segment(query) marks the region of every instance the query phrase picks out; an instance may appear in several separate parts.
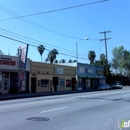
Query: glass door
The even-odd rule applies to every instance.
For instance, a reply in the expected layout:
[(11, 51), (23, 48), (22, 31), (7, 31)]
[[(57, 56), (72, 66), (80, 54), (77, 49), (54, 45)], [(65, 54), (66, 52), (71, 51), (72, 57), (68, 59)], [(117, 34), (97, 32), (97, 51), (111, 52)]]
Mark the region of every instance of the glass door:
[(4, 78), (3, 82), (2, 93), (3, 94), (8, 94), (9, 92), (9, 79), (8, 78)]

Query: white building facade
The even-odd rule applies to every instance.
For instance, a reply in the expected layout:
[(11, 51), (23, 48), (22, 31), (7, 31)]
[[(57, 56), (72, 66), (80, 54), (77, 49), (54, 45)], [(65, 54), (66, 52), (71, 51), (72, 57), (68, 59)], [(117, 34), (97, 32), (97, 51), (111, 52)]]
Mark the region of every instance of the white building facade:
[(26, 68), (22, 70), (20, 68), (20, 58), (15, 56), (4, 55), (0, 55), (0, 94), (17, 93), (22, 92), (26, 92), (28, 89), (29, 84), (28, 86), (28, 84), (29, 80), (28, 82), (28, 77), (30, 70), (30, 59), (27, 59), (26, 62)]

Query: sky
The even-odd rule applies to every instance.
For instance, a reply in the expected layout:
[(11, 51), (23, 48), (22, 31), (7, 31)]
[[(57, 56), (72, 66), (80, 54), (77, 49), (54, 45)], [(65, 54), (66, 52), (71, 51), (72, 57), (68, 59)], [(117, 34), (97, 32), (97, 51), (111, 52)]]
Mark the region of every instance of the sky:
[[(107, 40), (107, 44), (108, 60), (111, 61), (112, 57), (112, 51), (114, 47), (118, 47), (123, 45), (125, 49), (130, 50), (129, 44), (130, 44), (129, 36), (130, 34), (130, 25), (129, 27), (130, 19), (129, 15), (130, 11), (129, 4), (130, 6), (130, 0), (110, 0), (103, 2), (99, 2), (100, 0), (0, 0), (0, 36), (0, 50), (2, 50), (5, 55), (11, 55), (16, 56), (17, 52), (17, 48), (25, 43), (29, 44), (28, 57), (29, 58), (34, 61), (42, 61), (39, 53), (37, 50), (37, 46), (41, 44), (45, 46), (46, 49), (43, 54), (43, 62), (47, 58), (48, 52), (53, 49), (57, 49), (59, 53), (57, 56), (57, 60), (65, 59), (67, 63), (71, 59), (76, 61), (76, 43), (77, 41), (78, 55), (78, 61), (84, 63), (89, 63), (88, 56), (88, 51), (95, 51), (96, 55), (96, 60), (98, 60), (101, 53), (106, 54), (105, 49), (105, 42), (99, 40), (104, 38), (104, 34), (99, 34), (99, 32), (110, 31), (112, 32), (106, 34), (106, 37), (112, 39)], [(87, 4), (86, 6), (82, 6), (65, 10), (55, 11), (54, 10), (80, 5)], [(36, 14), (40, 13), (42, 14), (18, 18), (15, 18), (19, 16), (24, 16), (32, 14)], [(1, 36), (5, 36), (23, 42), (23, 43), (17, 42)], [(53, 12), (46, 13), (41, 13), (42, 12), (46, 12), (51, 10)], [(90, 40), (83, 40), (87, 37)], [(100, 3), (93, 3), (98, 2)]]

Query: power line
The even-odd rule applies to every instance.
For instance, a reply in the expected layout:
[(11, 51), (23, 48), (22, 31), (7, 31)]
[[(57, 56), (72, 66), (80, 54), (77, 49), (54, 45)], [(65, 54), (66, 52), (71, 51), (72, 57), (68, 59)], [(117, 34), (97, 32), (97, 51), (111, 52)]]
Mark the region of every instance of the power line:
[[(64, 48), (58, 47), (48, 43), (42, 42), (42, 41), (39, 41), (25, 36), (23, 36), (19, 34), (10, 31), (7, 31), (7, 30), (0, 28), (0, 30), (2, 30), (2, 31), (0, 31), (1, 32), (10, 36), (12, 36), (16, 38), (19, 38), (19, 39), (26, 40), (26, 41), (36, 44), (36, 45), (40, 45), (41, 43), (43, 43), (44, 45), (48, 45), (52, 47), (60, 48), (62, 52), (64, 52), (67, 51), (67, 53), (69, 52), (69, 53), (71, 53), (72, 55), (74, 54), (75, 55), (76, 52), (73, 51), (71, 50), (69, 50)], [(80, 55), (82, 55), (83, 56), (84, 54), (82, 54), (80, 53)], [(5, 31), (5, 32), (2, 32), (2, 31)], [(10, 33), (8, 34), (8, 33)], [(21, 37), (23, 37), (21, 38)], [(6, 33), (5, 33), (6, 32)], [(59, 49), (58, 49), (59, 50)]]
[[(46, 15), (43, 16), (50, 20), (54, 22), (52, 23), (54, 23), (61, 28), (63, 28), (61, 29), (67, 31), (70, 30), (74, 32), (77, 31), (77, 32), (80, 31), (72, 28), (71, 27), (73, 26), (68, 26), (65, 24), (58, 22), (60, 21), (55, 20), (50, 17)], [(16, 0), (14, 1), (19, 4), (19, 5), (31, 10), (32, 12), (32, 10), (35, 11), (39, 10), (39, 8), (34, 5), (33, 1), (25, 1), (30, 4), (29, 5), (28, 7), (27, 4), (23, 4), (23, 3)], [(31, 6), (30, 7), (30, 5), (31, 5)], [(31, 9), (31, 7), (32, 7), (32, 8)]]
[[(26, 18), (22, 19), (19, 19), (27, 23), (37, 27), (39, 28), (50, 32), (56, 34), (66, 37), (76, 39), (81, 39), (81, 38), (68, 35), (64, 34), (61, 33), (56, 31), (43, 26), (44, 25), (41, 25), (35, 22), (28, 19), (24, 19)], [(4, 6), (0, 4), (0, 6), (2, 9), (0, 10), (4, 11), (4, 12), (9, 14), (13, 16), (22, 16), (20, 15), (19, 14)], [(99, 40), (97, 39), (90, 39), (93, 40)]]
[[(10, 31), (0, 28), (0, 30), (3, 30), (1, 31), (0, 32), (1, 32), (10, 36), (12, 36), (16, 38), (20, 38), (18, 39), (22, 40), (20, 39), (25, 40), (27, 41), (35, 44), (36, 45), (41, 45), (39, 44), (43, 43), (43, 45), (47, 45), (53, 47), (58, 48), (58, 50), (59, 50), (68, 54), (68, 53), (74, 55), (75, 55), (76, 52), (71, 50), (66, 49), (61, 47), (55, 46), (51, 44), (36, 40), (37, 39), (33, 39), (19, 34), (15, 33), (11, 31)], [(83, 53), (79, 53), (80, 56), (85, 56), (85, 54)], [(93, 48), (96, 46), (92, 47)], [(98, 38), (97, 40), (99, 40)], [(50, 48), (49, 46), (48, 48)], [(5, 32), (2, 32), (3, 31)]]
[(57, 9), (48, 11), (42, 12), (31, 14), (20, 16), (12, 18), (9, 18), (1, 20), (0, 21), (5, 21), (10, 20), (17, 19), (25, 17), (29, 17), (33, 16), (38, 15), (49, 13), (61, 11), (70, 9), (75, 8), (76, 8), (89, 5), (95, 4), (108, 1), (109, 0), (101, 0), (103, 1), (98, 1), (85, 4), (78, 5), (64, 8)]
[[(81, 38), (73, 36), (67, 35), (69, 34), (64, 34), (54, 30), (46, 27), (37, 23), (26, 18), (22, 18), (19, 20), (21, 20), (27, 23), (37, 27), (41, 29), (45, 30), (52, 33), (66, 37), (74, 39), (81, 39)], [(3, 8), (0, 10), (4, 11), (4, 12), (9, 14), (15, 17), (16, 16), (21, 17), (19, 16), (22, 16), (17, 13), (8, 8), (7, 8), (0, 4), (0, 6)]]
[[(27, 44), (34, 47), (38, 47), (29, 43), (18, 40), (13, 38), (2, 35), (0, 35), (2, 37), (7, 39), (12, 40), (16, 42), (22, 43), (23, 44)], [(74, 57), (75, 59), (75, 56), (63, 53), (59, 53), (59, 54), (67, 56)], [(90, 60), (85, 58), (80, 57), (79, 58), (79, 59), (88, 60)], [(50, 50), (45, 48), (45, 50), (50, 51), (52, 50)]]

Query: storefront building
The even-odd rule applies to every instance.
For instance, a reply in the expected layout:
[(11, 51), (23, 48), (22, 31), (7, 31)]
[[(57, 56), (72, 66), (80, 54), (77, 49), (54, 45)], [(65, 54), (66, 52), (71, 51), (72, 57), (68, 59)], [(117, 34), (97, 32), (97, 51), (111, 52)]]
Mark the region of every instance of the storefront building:
[(29, 79), (30, 63), (30, 59), (27, 59), (26, 64), (26, 68), (24, 69), (20, 69), (20, 58), (18, 57), (6, 55), (0, 55), (0, 94), (16, 93), (27, 92), (28, 92), (29, 88), (28, 89), (29, 83)]
[(76, 67), (62, 65), (54, 64), (44, 63), (31, 61), (30, 81), (29, 89), (31, 93), (40, 92), (47, 92), (62, 91), (75, 90), (76, 88), (76, 77), (75, 79), (76, 71)]
[(99, 86), (104, 83), (105, 83), (104, 68), (102, 67), (95, 66), (93, 65), (78, 63), (77, 71), (77, 75), (78, 79), (77, 77), (78, 83), (78, 89), (97, 89), (98, 87)]

